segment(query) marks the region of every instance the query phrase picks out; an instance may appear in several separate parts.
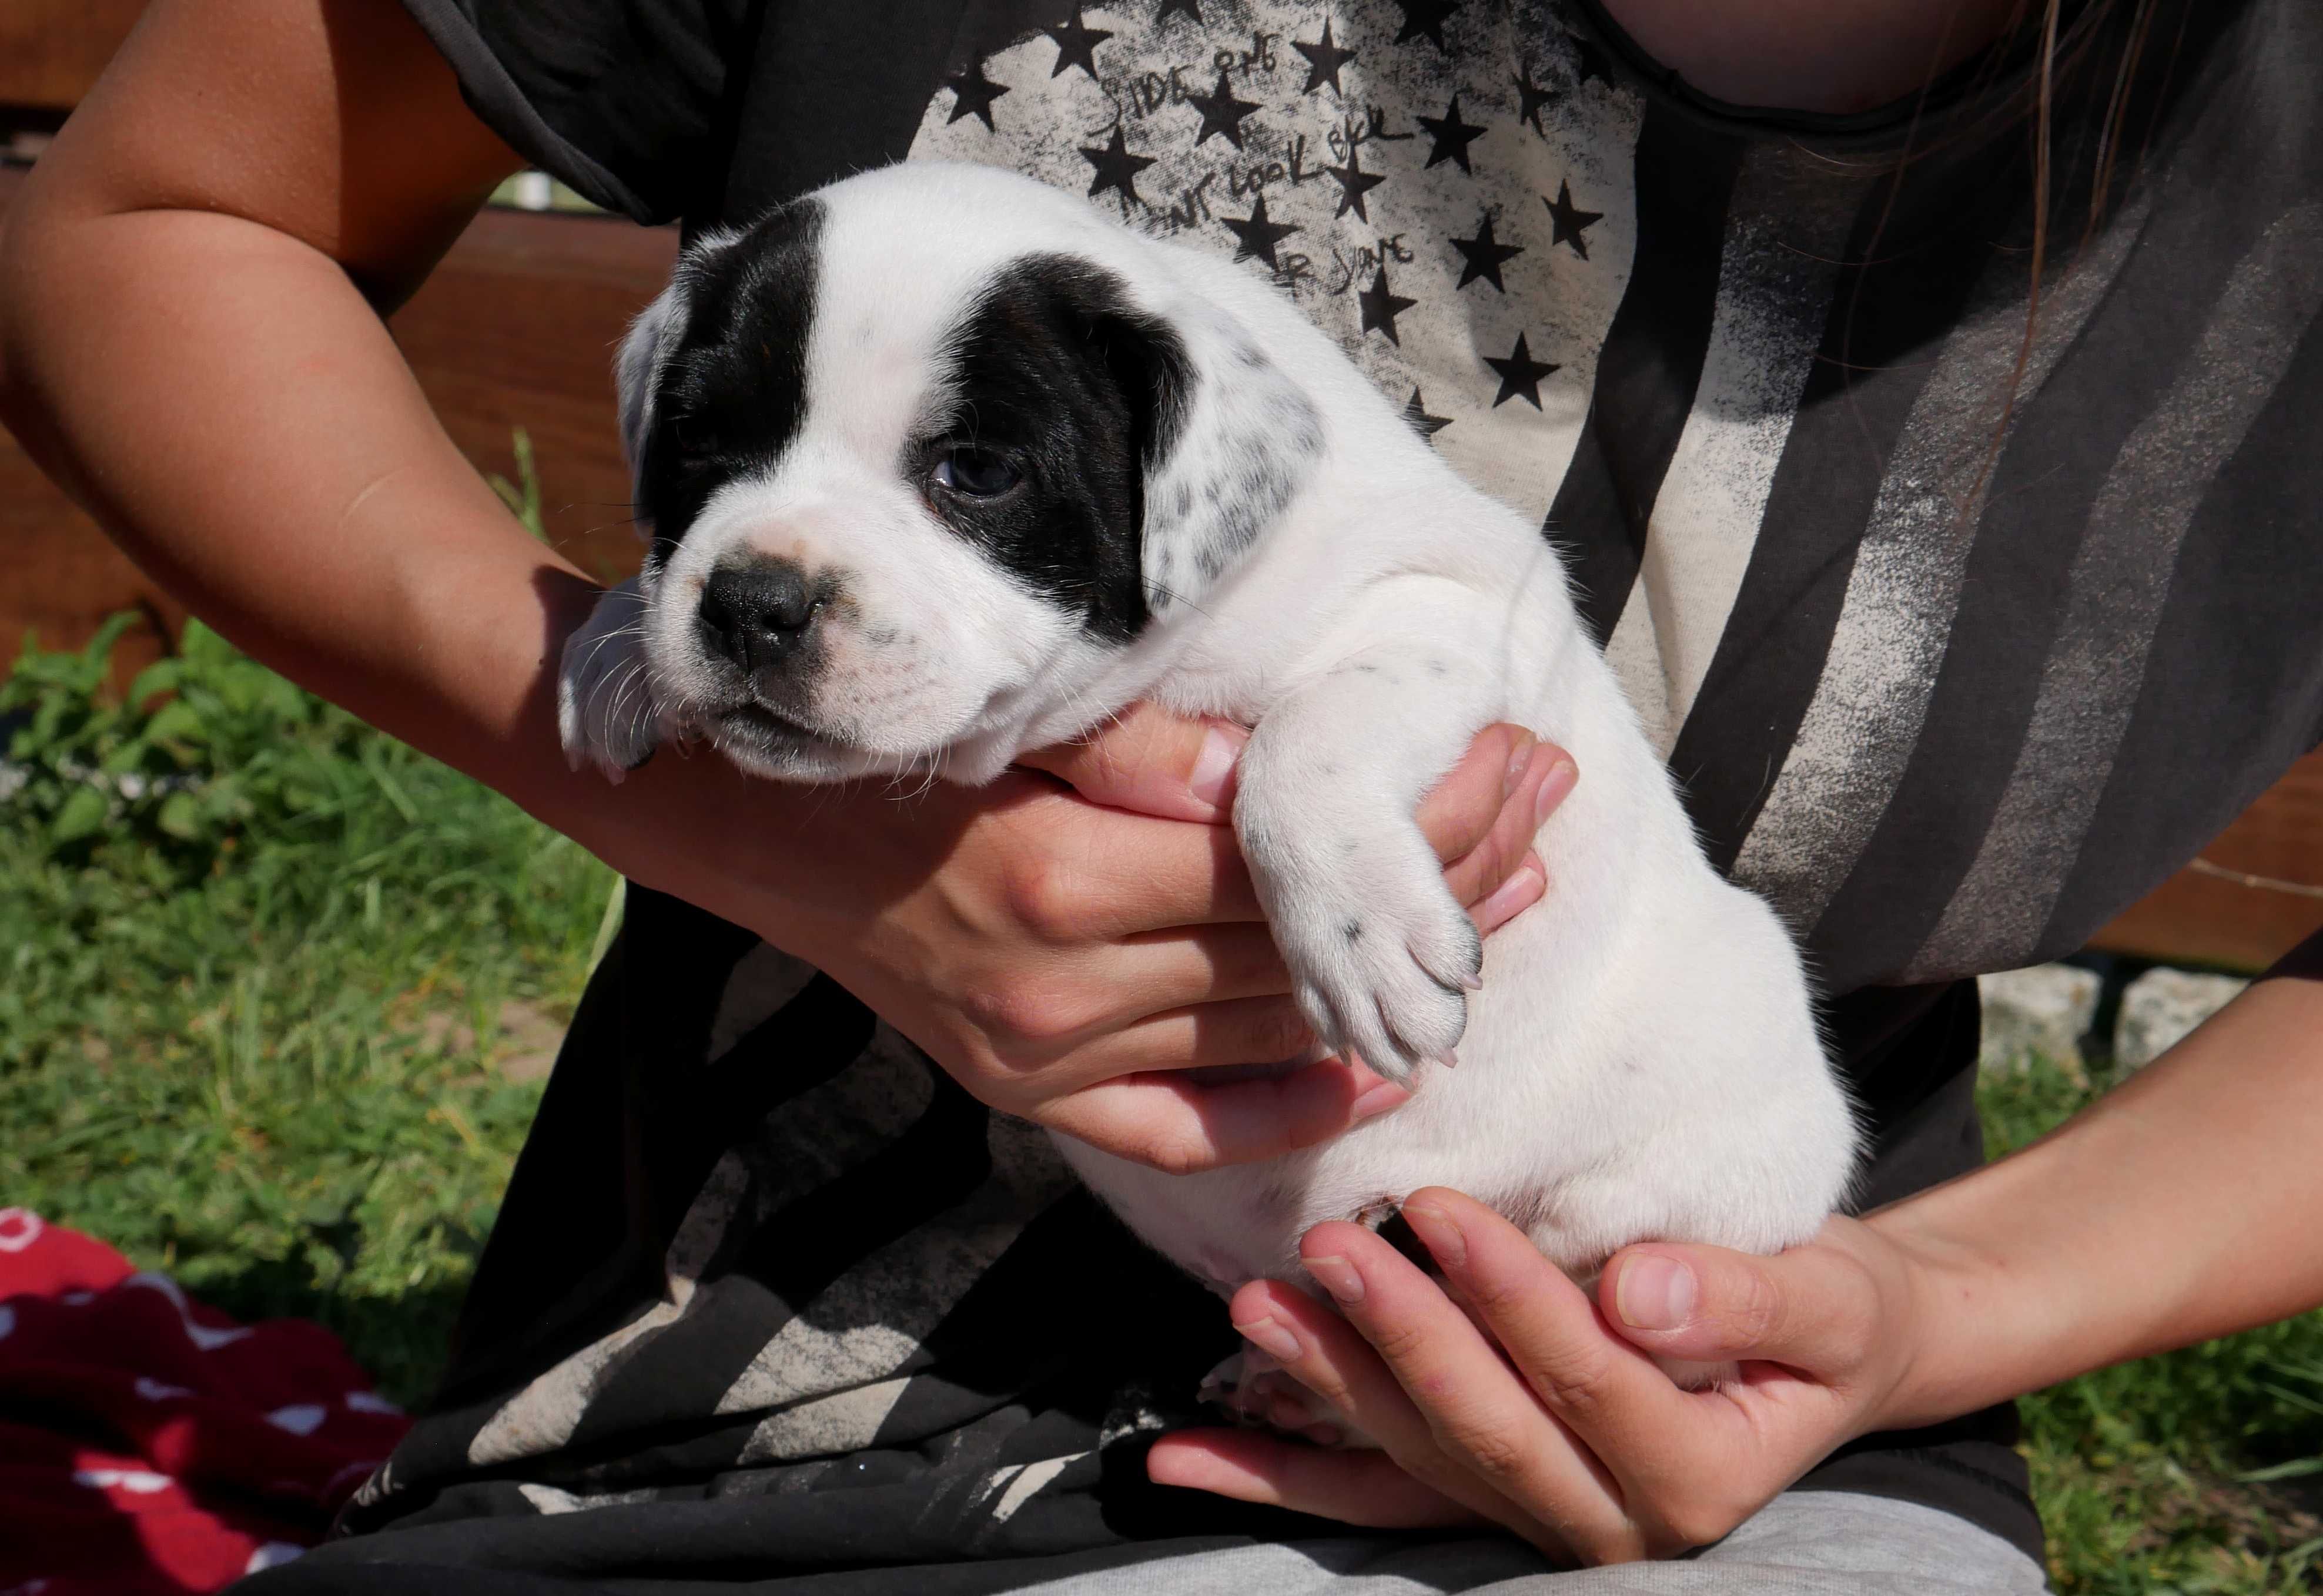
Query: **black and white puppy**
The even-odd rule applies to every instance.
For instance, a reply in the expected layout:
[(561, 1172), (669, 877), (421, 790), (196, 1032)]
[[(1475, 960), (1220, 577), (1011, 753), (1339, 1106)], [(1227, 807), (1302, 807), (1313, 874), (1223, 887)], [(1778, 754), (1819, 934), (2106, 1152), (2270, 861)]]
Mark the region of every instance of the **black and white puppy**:
[[(1666, 772), (1578, 619), (1556, 555), (1534, 526), (1466, 485), (1297, 308), (1240, 268), (1119, 228), (1074, 197), (993, 169), (926, 163), (855, 177), (691, 249), (620, 355), (623, 425), (653, 542), (645, 574), (610, 595), (565, 654), (563, 729), (569, 753), (616, 777), (670, 737), (706, 738), (750, 772), (812, 783), (879, 773), (986, 783), (1024, 750), (1075, 737), (1137, 699), (1249, 724), (1234, 821), (1303, 1009), (1322, 1039), (1416, 1089), (1410, 1104), (1322, 1146), (1268, 1162), (1174, 1178), (1062, 1141), (1076, 1169), (1146, 1241), (1226, 1292), (1257, 1276), (1296, 1278), (1298, 1237), (1316, 1222), (1373, 1214), (1422, 1184), (1452, 1185), (1510, 1215), (1557, 1264), (1584, 1276), (1622, 1243), (1658, 1236), (1768, 1252), (1808, 1239), (1849, 1185), (1858, 1133), (1818, 1041), (1796, 951), (1771, 910), (1706, 865)], [(1492, 720), (1518, 720), (1573, 752), (1585, 777), (1538, 834), (1552, 899), (1481, 946), (1412, 818), (1422, 795)]]

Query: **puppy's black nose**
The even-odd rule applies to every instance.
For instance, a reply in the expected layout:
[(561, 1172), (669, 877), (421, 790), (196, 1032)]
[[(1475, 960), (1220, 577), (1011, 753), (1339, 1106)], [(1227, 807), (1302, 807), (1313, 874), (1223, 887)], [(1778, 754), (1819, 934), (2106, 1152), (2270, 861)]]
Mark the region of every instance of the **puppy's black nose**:
[(779, 666), (794, 653), (811, 629), (821, 603), (800, 567), (787, 561), (762, 559), (716, 566), (706, 582), (697, 613), (705, 645), (748, 674)]

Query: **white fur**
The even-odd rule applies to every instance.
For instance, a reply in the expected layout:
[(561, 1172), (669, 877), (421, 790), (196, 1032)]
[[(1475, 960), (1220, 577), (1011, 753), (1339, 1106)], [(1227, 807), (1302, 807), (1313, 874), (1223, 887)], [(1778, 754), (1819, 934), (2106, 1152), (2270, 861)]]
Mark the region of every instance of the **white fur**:
[[(567, 651), (567, 746), (613, 767), (641, 758), (639, 728), (685, 729), (693, 592), (719, 554), (739, 544), (849, 571), (856, 610), (814, 704), (785, 707), (841, 745), (764, 773), (812, 779), (931, 766), (964, 783), (989, 781), (1022, 751), (1077, 735), (1137, 699), (1253, 725), (1235, 804), (1238, 832), (1306, 1012), (1325, 1039), (1414, 1086), (1413, 1101), (1322, 1146), (1267, 1162), (1173, 1177), (1061, 1140), (1073, 1167), (1146, 1241), (1223, 1290), (1256, 1276), (1295, 1277), (1299, 1234), (1433, 1183), (1457, 1187), (1511, 1216), (1559, 1266), (1585, 1274), (1621, 1244), (1654, 1236), (1769, 1252), (1806, 1240), (1847, 1191), (1859, 1135), (1816, 1036), (1796, 949), (1771, 911), (1705, 863), (1670, 780), (1572, 607), (1562, 566), (1538, 528), (1463, 482), (1327, 339), (1257, 279), (1215, 258), (1124, 231), (1070, 196), (990, 169), (920, 164), (878, 170), (823, 190), (827, 217), (804, 431), (767, 481), (732, 483), (689, 532), (634, 621), (635, 597)], [(1147, 577), (1171, 596), (1133, 645), (1102, 648), (941, 526), (897, 477), (897, 441), (927, 405), (943, 332), (996, 269), (1031, 252), (1073, 253), (1110, 270), (1186, 341), (1199, 381), (1183, 442), (1148, 489), (1156, 508), (1177, 472), (1204, 476), (1303, 403), (1321, 427), (1290, 502), (1241, 557), (1204, 580), (1187, 553), (1200, 527), (1148, 527)], [(1412, 819), (1416, 804), (1483, 725), (1517, 720), (1572, 752), (1583, 779), (1536, 839), (1551, 882), (1547, 900), (1490, 940), (1476, 995), (1462, 995), (1474, 936)], [(647, 312), (621, 362), (625, 382), (646, 371), (676, 302)], [(622, 673), (641, 665), (656, 703), (621, 702)]]

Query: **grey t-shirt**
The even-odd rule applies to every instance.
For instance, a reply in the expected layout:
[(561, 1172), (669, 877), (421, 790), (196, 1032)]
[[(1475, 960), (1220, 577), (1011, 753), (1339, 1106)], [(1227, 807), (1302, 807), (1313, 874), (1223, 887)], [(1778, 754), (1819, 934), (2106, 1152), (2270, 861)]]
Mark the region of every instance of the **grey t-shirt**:
[[(1539, 519), (1570, 562), (1586, 615), (1668, 758), (1714, 860), (1786, 913), (1823, 982), (1832, 1039), (1878, 1140), (1869, 1196), (1895, 1197), (1975, 1164), (1973, 974), (2064, 954), (2184, 862), (2323, 732), (2323, 455), (2313, 437), (2323, 386), (2323, 15), (2301, 0), (2132, 0), (2069, 8), (2047, 265), (2031, 316), (2032, 168), (2021, 58), (1979, 64), (1913, 105), (1859, 118), (1765, 117), (1708, 103), (1643, 60), (1587, 0), (1123, 0), (1119, 5), (907, 0), (882, 6), (602, 0), (409, 0), (487, 122), (547, 170), (638, 219), (734, 220), (860, 166), (906, 157), (988, 161), (1067, 188), (1123, 219), (1240, 261), (1314, 316), (1471, 479)], [(1075, 1188), (1039, 1135), (986, 1111), (829, 979), (687, 906), (639, 891), (617, 951), (594, 979), (476, 1280), (445, 1394), (349, 1516), (383, 1557), (417, 1534), (456, 1561), (665, 1576), (1035, 1555), (1129, 1537), (1283, 1533), (1285, 1518), (1143, 1484), (1140, 1449), (1233, 1338), (1217, 1303), (1151, 1258)], [(1805, 1482), (1935, 1503), (2038, 1551), (2005, 1408), (1926, 1432), (1857, 1442)]]

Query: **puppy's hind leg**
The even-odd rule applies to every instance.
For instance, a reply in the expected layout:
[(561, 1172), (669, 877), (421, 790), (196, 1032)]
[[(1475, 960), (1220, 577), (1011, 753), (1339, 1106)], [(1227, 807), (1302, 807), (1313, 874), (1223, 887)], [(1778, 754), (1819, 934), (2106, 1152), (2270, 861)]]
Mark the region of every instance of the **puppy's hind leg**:
[(1478, 986), (1483, 948), (1472, 922), (1443, 882), (1440, 866), (1414, 817), (1420, 797), (1452, 766), (1476, 730), (1500, 711), (1501, 694), (1490, 674), (1447, 639), (1463, 637), (1457, 607), (1426, 595), (1393, 606), (1402, 626), (1363, 628), (1366, 642), (1281, 699), (1260, 721), (1242, 757), (1234, 814), (1241, 846), (1306, 1017), (1334, 1052), (1353, 1052), (1384, 1077), (1401, 1083), (1423, 1059), (1448, 1061), (1466, 1023), (1466, 992)]

